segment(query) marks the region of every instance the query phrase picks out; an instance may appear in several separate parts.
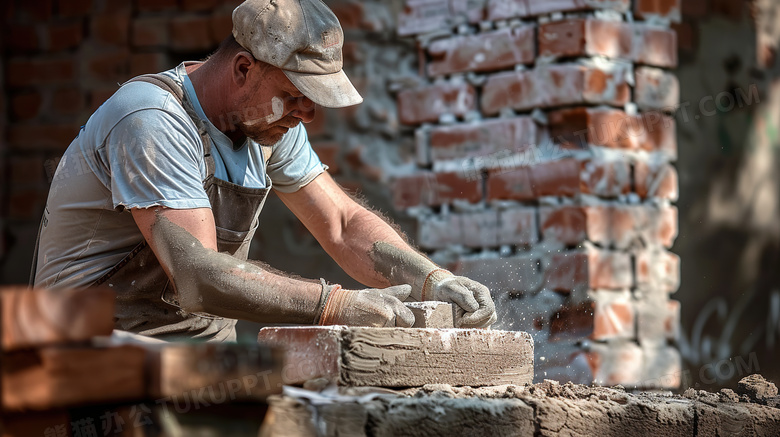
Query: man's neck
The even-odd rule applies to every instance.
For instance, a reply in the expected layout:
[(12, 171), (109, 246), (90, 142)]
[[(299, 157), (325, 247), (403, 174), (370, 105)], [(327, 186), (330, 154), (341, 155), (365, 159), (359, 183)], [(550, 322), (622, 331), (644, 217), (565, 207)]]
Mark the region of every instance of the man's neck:
[(228, 108), (225, 96), (229, 94), (225, 88), (229, 86), (228, 82), (229, 78), (221, 77), (218, 70), (207, 62), (187, 64), (185, 68), (202, 109), (209, 121), (229, 138), (233, 142), (234, 148), (240, 148), (246, 138), (241, 131), (234, 124), (233, 116)]

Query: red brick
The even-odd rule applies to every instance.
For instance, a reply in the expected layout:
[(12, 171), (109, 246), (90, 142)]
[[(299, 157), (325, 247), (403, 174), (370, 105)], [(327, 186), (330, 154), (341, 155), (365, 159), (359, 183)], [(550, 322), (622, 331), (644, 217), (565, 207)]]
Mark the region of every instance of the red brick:
[(35, 118), (39, 115), (43, 102), (43, 98), (39, 92), (27, 92), (15, 95), (11, 98), (10, 107), (12, 120), (23, 120)]
[(17, 124), (8, 128), (8, 144), (12, 150), (43, 150), (64, 151), (70, 143), (78, 134), (78, 126), (55, 124)]
[(637, 286), (654, 292), (661, 291), (665, 293), (671, 293), (678, 290), (680, 282), (680, 259), (678, 255), (664, 250), (653, 249), (639, 250), (635, 255)]
[(475, 248), (498, 247), (498, 215), (496, 210), (489, 209), (484, 211), (461, 213), (457, 215), (460, 224), (459, 228), (461, 233), (456, 239), (456, 244), (461, 244), (467, 247)]
[(93, 40), (108, 44), (119, 45), (126, 45), (128, 41), (131, 17), (129, 11), (96, 16), (91, 18), (91, 36)]
[(595, 160), (583, 161), (580, 177), (580, 189), (582, 193), (611, 198), (630, 193), (631, 188), (631, 183), (630, 166), (626, 161), (620, 160), (607, 160), (603, 161)]
[(470, 256), (461, 256), (454, 262), (447, 266), (454, 274), (464, 276), (481, 283), (490, 289), (494, 296), (509, 293), (534, 292), (538, 289), (542, 281), (542, 276), (538, 268), (539, 260), (531, 256), (515, 256), (502, 258), (498, 257)]
[(51, 51), (57, 51), (71, 49), (78, 47), (81, 43), (83, 39), (83, 24), (79, 21), (71, 21), (73, 22), (61, 23), (53, 23), (48, 26), (48, 39), (47, 48)]
[(8, 218), (14, 220), (20, 220), (35, 221), (40, 220), (41, 215), (45, 206), (47, 197), (47, 189), (43, 187), (32, 188), (19, 188), (11, 187), (8, 199)]
[(660, 242), (665, 248), (671, 248), (678, 234), (678, 211), (676, 207), (671, 206), (669, 207), (663, 207), (661, 210), (657, 228), (655, 228), (654, 236), (656, 241)]
[(558, 207), (546, 206), (540, 207), (540, 229), (545, 242), (573, 246), (588, 241), (596, 243), (603, 247), (613, 247), (624, 249), (635, 246), (640, 247), (650, 244), (661, 244), (657, 239), (657, 225), (662, 222), (662, 211), (655, 207), (640, 205), (595, 205), (593, 206), (562, 206)]
[(89, 14), (92, 8), (92, 0), (57, 0), (57, 9), (59, 17), (80, 17)]
[(538, 233), (536, 211), (534, 208), (520, 207), (515, 208), (500, 209), (498, 213), (498, 245), (530, 245), (538, 242)]
[(539, 51), (541, 56), (550, 56), (567, 57), (600, 55), (612, 58), (622, 58), (640, 63), (665, 67), (674, 67), (677, 63), (677, 45), (674, 31), (640, 24), (579, 18), (559, 21), (542, 24), (539, 29)]
[(450, 8), (453, 19), (456, 23), (466, 22), (471, 23), (478, 23), (485, 19), (485, 5), (488, 0), (450, 0)]
[(657, 164), (647, 163), (643, 161), (637, 161), (634, 165), (634, 188), (636, 193), (643, 198), (659, 198), (674, 201), (678, 200), (678, 178), (676, 169), (670, 164), (663, 163)]
[(503, 170), (490, 171), (487, 183), (487, 198), (490, 200), (504, 199), (521, 200), (534, 200), (536, 197), (530, 175), (530, 169), (527, 167), (520, 167), (509, 171)]
[(398, 20), (398, 34), (401, 36), (408, 36), (416, 34), (425, 33), (449, 27), (452, 21), (449, 0), (405, 0), (403, 10), (399, 13)]
[(489, 115), (496, 114), (505, 108), (520, 110), (529, 110), (539, 107), (549, 107), (587, 103), (592, 105), (601, 103), (617, 106), (622, 106), (629, 101), (630, 90), (625, 78), (624, 68), (616, 66), (613, 71), (573, 64), (555, 64), (524, 71), (500, 73), (490, 76), (484, 86), (481, 101), (482, 112)]
[(37, 187), (46, 182), (42, 155), (38, 154), (22, 155), (11, 156), (8, 161), (10, 173), (10, 182), (14, 188), (23, 188)]
[(602, 9), (610, 9), (624, 12), (628, 10), (630, 2), (629, 0), (596, 0), (592, 1), (588, 0), (527, 0), (528, 4), (528, 11), (530, 15), (541, 15), (556, 12), (563, 12), (587, 10)]
[(616, 341), (603, 344), (592, 344), (584, 354), (588, 361), (592, 375), (592, 383), (603, 386), (623, 385), (625, 387), (635, 387), (640, 385), (644, 375), (645, 365), (643, 350), (636, 344), (628, 341)]
[(364, 6), (361, 2), (354, 0), (332, 0), (328, 2), (329, 9), (331, 9), (338, 19), (342, 27), (345, 31), (354, 30), (358, 30), (363, 27), (364, 13)]
[(312, 142), (312, 147), (322, 162), (329, 167), (327, 171), (331, 174), (338, 174), (340, 170), (339, 165), (338, 157), (340, 153), (341, 147), (339, 143), (326, 141), (318, 141), (316, 142)]
[(50, 84), (65, 84), (70, 83), (75, 80), (75, 61), (72, 59), (35, 58), (37, 59), (12, 59), (7, 63), (6, 72), (6, 84), (11, 87), (16, 86), (32, 86)]
[(630, 116), (621, 110), (579, 107), (575, 108), (552, 111), (547, 114), (550, 135), (556, 143), (565, 148), (578, 149), (586, 148), (590, 145), (623, 149), (641, 149), (649, 151), (661, 151), (672, 159), (676, 159), (676, 125), (674, 119), (659, 112), (652, 112), (634, 116)]
[(489, 161), (498, 152), (521, 152), (532, 147), (538, 142), (539, 130), (537, 126), (530, 117), (517, 117), (515, 118), (490, 120), (472, 123), (436, 127), (431, 129), (429, 142), (431, 159), (435, 161), (451, 160), (469, 158), (482, 158), (482, 161)]
[(232, 30), (233, 26), (232, 21), (232, 12), (228, 10), (229, 11), (224, 11), (216, 12), (210, 19), (210, 30), (213, 41), (219, 43), (227, 37), (232, 34)]
[(177, 0), (135, 0), (136, 9), (142, 12), (151, 11), (157, 11), (175, 9), (179, 6)]
[(477, 179), (471, 180), (464, 178), (460, 173), (449, 172), (447, 173), (421, 173), (396, 178), (393, 183), (394, 204), (397, 209), (423, 205), (432, 206), (450, 203), (455, 200), (463, 200), (474, 203), (482, 199), (482, 181)]
[(53, 4), (52, 0), (38, 0), (36, 1), (16, 1), (13, 7), (16, 17), (16, 23), (40, 23), (48, 21), (53, 17)]
[(165, 53), (137, 53), (132, 55), (131, 54), (130, 67), (130, 77), (134, 77), (143, 74), (160, 72), (172, 67), (169, 63), (168, 59)]
[(636, 310), (628, 290), (621, 291), (593, 291), (588, 293), (588, 300), (573, 306), (564, 306), (550, 318), (550, 334), (549, 341), (574, 340), (580, 340), (584, 338), (600, 341), (619, 339), (630, 339), (635, 338)]
[(623, 252), (590, 248), (581, 250), (576, 250), (556, 253), (551, 256), (549, 262), (545, 269), (546, 286), (553, 290), (565, 292), (583, 291), (590, 289), (625, 289), (633, 286), (633, 272), (631, 258), (628, 253)]
[(114, 50), (97, 52), (85, 58), (87, 76), (96, 81), (108, 82), (113, 83), (122, 82), (130, 78), (130, 54), (128, 48), (118, 48)]
[(649, 19), (658, 17), (670, 20), (675, 22), (680, 21), (680, 7), (682, 0), (636, 0), (634, 4), (634, 15), (639, 18), (644, 19)]
[(417, 124), (425, 122), (437, 122), (440, 116), (447, 114), (458, 116), (463, 116), (468, 112), (476, 109), (475, 89), (470, 84), (464, 83), (456, 84), (437, 84), (413, 90), (404, 90), (398, 93), (398, 108), (400, 121), (405, 124)]
[(34, 52), (41, 46), (35, 25), (13, 25), (7, 27), (2, 35), (5, 39), (5, 45), (12, 53), (19, 53)]
[(134, 19), (132, 26), (132, 43), (134, 47), (164, 47), (169, 44), (168, 25), (168, 18), (165, 16), (151, 16), (149, 17), (141, 17)]
[(528, 0), (488, 0), (487, 7), (487, 11), (486, 15), (488, 20), (501, 20), (519, 17), (525, 17), (529, 15), (528, 6)]
[(218, 4), (219, 0), (180, 0), (180, 9), (183, 11), (199, 11), (210, 10), (214, 8)]
[(54, 112), (61, 115), (72, 115), (79, 114), (85, 105), (84, 99), (84, 95), (78, 87), (67, 87), (58, 89), (53, 94), (51, 107)]
[(644, 110), (661, 109), (659, 110), (672, 111), (679, 103), (679, 82), (676, 76), (672, 73), (655, 68), (647, 67), (638, 67), (635, 71), (636, 82), (634, 99), (640, 109)]
[(210, 27), (210, 18), (206, 16), (201, 16), (191, 15), (189, 16), (176, 16), (170, 20), (169, 26), (171, 49), (179, 51), (198, 51), (209, 50), (215, 48), (218, 42), (212, 38)]
[(460, 72), (473, 71), (479, 72), (496, 70), (513, 66), (517, 64), (528, 64), (533, 62), (535, 57), (534, 30), (533, 26), (522, 26), (469, 36), (459, 36), (434, 42), (429, 46), (428, 51), (432, 58), (432, 62), (428, 66), (428, 71), (431, 76), (436, 76)]

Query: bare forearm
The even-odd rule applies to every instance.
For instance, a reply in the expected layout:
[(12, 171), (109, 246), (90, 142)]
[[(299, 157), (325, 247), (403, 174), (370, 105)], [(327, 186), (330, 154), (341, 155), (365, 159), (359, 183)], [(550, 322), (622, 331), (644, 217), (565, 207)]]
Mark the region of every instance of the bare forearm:
[(197, 239), (182, 228), (164, 219), (159, 219), (152, 228), (155, 252), (167, 271), (176, 287), (180, 303), (185, 310), (192, 312), (205, 312), (219, 316), (268, 323), (312, 323), (316, 315), (321, 289), (320, 284), (293, 279), (272, 272), (249, 262), (242, 262), (233, 257), (204, 247)]
[(349, 275), (367, 285), (374, 287), (382, 287), (393, 285), (408, 284), (412, 285), (412, 298), (420, 300), (423, 283), (427, 274), (438, 266), (408, 245), (396, 231), (380, 217), (368, 210), (362, 210), (352, 216), (344, 229), (342, 243), (333, 257)]

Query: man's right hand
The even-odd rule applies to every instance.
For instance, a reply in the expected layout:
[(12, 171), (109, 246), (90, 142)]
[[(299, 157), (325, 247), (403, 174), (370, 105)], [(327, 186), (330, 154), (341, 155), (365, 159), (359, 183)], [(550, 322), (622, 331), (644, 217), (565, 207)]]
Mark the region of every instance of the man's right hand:
[(320, 325), (340, 325), (382, 327), (411, 327), (415, 320), (413, 313), (401, 302), (411, 294), (411, 285), (399, 285), (381, 289), (346, 290), (332, 285), (325, 300), (319, 322)]

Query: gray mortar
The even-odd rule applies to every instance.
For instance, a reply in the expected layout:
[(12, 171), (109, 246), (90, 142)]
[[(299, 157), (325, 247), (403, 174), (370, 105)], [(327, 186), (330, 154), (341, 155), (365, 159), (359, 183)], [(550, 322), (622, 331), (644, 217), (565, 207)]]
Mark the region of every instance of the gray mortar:
[[(524, 386), (509, 385), (477, 388), (433, 384), (388, 395), (386, 389), (369, 395), (366, 387), (358, 389), (345, 388), (338, 396), (312, 392), (312, 396), (300, 396), (300, 392), (270, 399), (271, 411), (287, 418), (284, 422), (289, 425), (291, 421), (298, 423), (296, 432), (306, 428), (312, 432), (297, 432), (297, 436), (444, 436), (449, 437), (482, 435), (511, 436), (743, 436), (780, 436), (780, 408), (774, 407), (780, 400), (776, 395), (755, 402), (747, 395), (739, 396), (728, 389), (719, 394), (689, 390), (682, 396), (663, 395), (647, 393), (631, 394), (620, 388), (595, 387), (546, 381), (539, 384)], [(266, 429), (270, 436), (292, 435), (288, 429), (271, 426)], [(754, 377), (748, 384), (758, 382), (763, 392), (772, 393), (774, 385)], [(349, 411), (350, 420), (345, 421), (342, 415), (337, 422), (333, 417), (335, 411)]]

